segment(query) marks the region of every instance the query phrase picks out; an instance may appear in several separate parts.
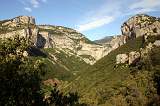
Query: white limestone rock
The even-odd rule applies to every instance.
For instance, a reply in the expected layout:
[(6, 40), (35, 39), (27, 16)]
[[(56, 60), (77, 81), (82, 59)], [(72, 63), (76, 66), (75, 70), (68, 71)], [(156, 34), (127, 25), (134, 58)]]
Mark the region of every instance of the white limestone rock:
[(120, 64), (127, 63), (129, 59), (129, 56), (126, 54), (118, 54), (116, 57), (116, 64)]
[(134, 51), (133, 51), (128, 54), (118, 54), (116, 57), (116, 64), (124, 64), (125, 63), (129, 65), (136, 64), (139, 60), (141, 56), (140, 52)]
[(160, 40), (156, 40), (153, 44), (156, 46), (160, 46)]
[(14, 18), (12, 21), (12, 23), (16, 23), (19, 24), (17, 23), (30, 24), (35, 24), (35, 18), (30, 16), (21, 16)]
[(150, 16), (142, 14), (140, 14), (135, 16), (134, 16), (129, 19), (125, 22), (124, 23), (121, 27), (122, 34), (128, 36), (129, 39), (134, 39), (141, 36), (160, 35), (160, 19), (159, 19), (155, 17)]
[(141, 56), (139, 52), (135, 51), (133, 51), (129, 53), (129, 64), (128, 62), (129, 65), (134, 64), (135, 64), (139, 61), (140, 57)]

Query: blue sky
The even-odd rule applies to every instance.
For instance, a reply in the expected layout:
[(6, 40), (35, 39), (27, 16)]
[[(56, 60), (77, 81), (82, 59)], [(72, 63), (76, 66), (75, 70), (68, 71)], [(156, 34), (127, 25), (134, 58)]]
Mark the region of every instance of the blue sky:
[(73, 28), (77, 30), (85, 35), (90, 39), (93, 40), (102, 38), (106, 36), (121, 34), (120, 29), (121, 24), (125, 21), (130, 17), (136, 14), (143, 13), (145, 13), (154, 16), (160, 17), (160, 0), (1, 0), (0, 9), (1, 11), (0, 20), (11, 18), (21, 15), (35, 16), (36, 20), (36, 24), (44, 24), (59, 25), (68, 27)]

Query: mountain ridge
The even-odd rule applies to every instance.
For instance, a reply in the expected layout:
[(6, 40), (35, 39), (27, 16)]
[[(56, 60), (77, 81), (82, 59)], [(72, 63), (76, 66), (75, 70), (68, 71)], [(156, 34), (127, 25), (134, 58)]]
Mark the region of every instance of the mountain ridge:
[(41, 48), (53, 48), (57, 47), (60, 48), (69, 49), (69, 51), (65, 51), (65, 52), (69, 52), (70, 50), (82, 58), (86, 62), (90, 64), (93, 64), (98, 60), (106, 55), (116, 47), (114, 47), (105, 45), (101, 45), (93, 42), (91, 41), (82, 34), (79, 32), (73, 29), (61, 26), (47, 25), (36, 25), (35, 20), (36, 19), (31, 16), (19, 16), (9, 20), (1, 21), (1, 28), (0, 26), (1, 32), (1, 37), (11, 37), (15, 35), (16, 34), (18, 34), (25, 37), (27, 39), (33, 40), (32, 41), (36, 47)]

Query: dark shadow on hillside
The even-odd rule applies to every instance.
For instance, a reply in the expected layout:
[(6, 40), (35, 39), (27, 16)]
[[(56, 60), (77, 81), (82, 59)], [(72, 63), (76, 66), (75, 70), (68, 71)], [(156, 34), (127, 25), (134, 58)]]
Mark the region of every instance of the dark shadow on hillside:
[(36, 46), (39, 48), (44, 48), (44, 47), (46, 43), (46, 39), (40, 34), (38, 34), (37, 39)]
[[(0, 74), (4, 76), (0, 76), (0, 85), (1, 83), (0, 90), (1, 91), (0, 94), (1, 98), (0, 99), (0, 106), (36, 106), (44, 106), (43, 99), (43, 94), (42, 96), (39, 92), (40, 90), (41, 80), (38, 74), (39, 73), (32, 72), (34, 71), (30, 68), (25, 67), (21, 69), (22, 68), (16, 68), (19, 67), (21, 64), (22, 63), (18, 60), (16, 60), (12, 63), (5, 64), (1, 64), (0, 70), (4, 70), (3, 72), (1, 71)], [(20, 74), (16, 74), (19, 72), (21, 72)]]
[(42, 51), (38, 48), (34, 47), (30, 47), (28, 50), (30, 56), (41, 56), (46, 58), (47, 56), (47, 54)]

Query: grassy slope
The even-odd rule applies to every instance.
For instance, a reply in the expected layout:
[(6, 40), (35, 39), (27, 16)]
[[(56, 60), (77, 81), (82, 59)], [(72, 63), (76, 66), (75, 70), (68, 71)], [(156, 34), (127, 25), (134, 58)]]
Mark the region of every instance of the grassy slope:
[[(80, 58), (73, 56), (75, 55), (71, 56), (70, 56), (64, 52), (60, 50), (58, 50), (59, 52), (60, 53), (56, 52), (56, 49), (50, 48), (46, 49), (41, 50), (46, 53), (44, 54), (47, 54), (47, 57), (40, 56), (36, 57), (32, 57), (34, 58), (38, 58), (42, 60), (43, 60), (46, 65), (46, 74), (44, 78), (44, 79), (53, 78), (58, 78), (58, 79), (67, 81), (71, 80), (76, 77), (76, 75), (79, 71), (81, 69), (84, 67), (88, 66), (88, 64), (87, 64), (82, 60), (80, 60)], [(49, 53), (53, 54), (57, 59), (55, 62), (54, 60), (49, 54)]]
[[(138, 38), (138, 39), (130, 41), (126, 44), (113, 51), (106, 56), (100, 60), (95, 64), (92, 66), (82, 71), (81, 72), (80, 76), (74, 81), (72, 83), (70, 87), (70, 90), (75, 90), (79, 92), (83, 98), (82, 97), (82, 101), (87, 102), (85, 101), (92, 103), (100, 101), (102, 102), (106, 100), (108, 96), (113, 94), (112, 90), (118, 86), (119, 86), (122, 81), (129, 75), (130, 71), (128, 67), (114, 68), (116, 61), (115, 61), (117, 53), (118, 54), (123, 53), (127, 53), (131, 51), (137, 50), (142, 47), (143, 43), (142, 42), (142, 38)], [(86, 99), (83, 99), (84, 98)]]

